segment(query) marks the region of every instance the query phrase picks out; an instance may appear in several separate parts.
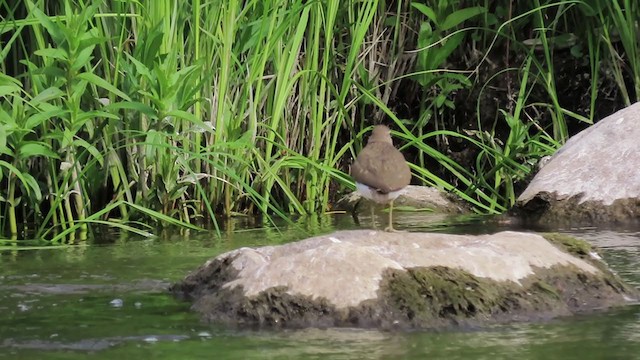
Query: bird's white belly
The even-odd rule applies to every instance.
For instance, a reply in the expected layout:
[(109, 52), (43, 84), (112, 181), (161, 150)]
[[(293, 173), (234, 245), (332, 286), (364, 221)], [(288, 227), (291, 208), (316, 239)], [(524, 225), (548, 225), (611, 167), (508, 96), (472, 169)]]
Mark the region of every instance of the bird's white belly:
[(356, 182), (356, 188), (358, 192), (362, 196), (375, 202), (380, 203), (387, 203), (395, 199), (405, 191), (403, 189), (385, 194), (379, 192), (364, 184)]

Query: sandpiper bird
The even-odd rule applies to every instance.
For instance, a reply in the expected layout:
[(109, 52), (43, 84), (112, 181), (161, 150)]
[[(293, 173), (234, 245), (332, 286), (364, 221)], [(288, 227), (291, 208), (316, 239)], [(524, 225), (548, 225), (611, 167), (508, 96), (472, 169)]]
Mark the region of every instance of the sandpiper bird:
[(388, 227), (384, 231), (395, 231), (392, 222), (393, 201), (410, 182), (411, 178), (411, 173), (403, 155), (393, 145), (389, 127), (382, 125), (376, 125), (373, 130), (367, 144), (358, 155), (351, 168), (351, 175), (355, 179), (357, 190), (362, 196), (375, 202), (384, 204), (390, 203)]

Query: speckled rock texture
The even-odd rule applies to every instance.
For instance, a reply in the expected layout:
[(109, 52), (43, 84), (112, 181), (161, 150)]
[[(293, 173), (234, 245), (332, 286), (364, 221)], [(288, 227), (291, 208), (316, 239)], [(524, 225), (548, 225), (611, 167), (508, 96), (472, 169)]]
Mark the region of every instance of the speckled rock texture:
[(640, 103), (636, 103), (609, 116), (571, 138), (567, 142), (536, 175), (526, 189), (519, 197), (514, 212), (544, 223), (567, 223), (592, 225), (606, 223), (640, 222)]
[[(461, 200), (452, 195), (432, 187), (412, 185), (403, 188), (401, 195), (394, 201), (394, 210), (402, 211), (402, 209), (420, 210), (424, 210), (439, 214), (464, 214), (470, 212), (468, 205)], [(380, 206), (366, 199), (363, 199), (356, 190), (340, 199), (335, 205), (335, 209), (341, 210), (362, 212), (366, 214), (369, 210), (370, 205), (380, 209)]]
[(439, 328), (455, 326), (473, 326), (491, 323), (543, 319), (624, 304), (636, 298), (636, 291), (624, 284), (606, 268), (588, 244), (565, 236), (545, 237), (531, 233), (505, 232), (480, 236), (427, 233), (390, 233), (367, 230), (337, 232), (284, 245), (236, 249), (213, 258), (170, 289), (175, 295), (193, 302), (193, 307), (205, 320), (235, 325), (301, 327), (347, 326), (389, 328)]

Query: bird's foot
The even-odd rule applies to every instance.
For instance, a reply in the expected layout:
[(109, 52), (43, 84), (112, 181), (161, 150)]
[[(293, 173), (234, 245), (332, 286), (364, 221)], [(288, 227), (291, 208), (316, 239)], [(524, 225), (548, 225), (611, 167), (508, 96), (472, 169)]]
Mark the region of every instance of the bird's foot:
[(407, 231), (401, 230), (397, 230), (391, 226), (389, 226), (384, 229), (385, 232), (398, 233), (404, 233)]

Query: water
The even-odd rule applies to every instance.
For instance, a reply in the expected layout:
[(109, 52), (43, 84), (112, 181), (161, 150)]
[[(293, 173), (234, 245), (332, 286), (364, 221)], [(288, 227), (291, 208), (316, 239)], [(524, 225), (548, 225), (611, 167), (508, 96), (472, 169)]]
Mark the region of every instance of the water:
[[(232, 231), (219, 240), (208, 234), (182, 234), (176, 231), (151, 240), (136, 239), (116, 234), (105, 234), (90, 245), (38, 250), (4, 250), (0, 254), (0, 359), (80, 359), (89, 356), (99, 359), (150, 357), (154, 359), (203, 358), (238, 359), (398, 359), (640, 359), (640, 306), (629, 306), (600, 313), (553, 320), (545, 323), (504, 325), (465, 331), (395, 333), (354, 329), (321, 329), (264, 331), (236, 330), (202, 323), (186, 304), (174, 299), (165, 292), (166, 287), (212, 256), (234, 248), (279, 243), (301, 239), (312, 233), (326, 233), (334, 229), (355, 227), (348, 216), (300, 222), (298, 227), (280, 232), (274, 229)], [(623, 278), (636, 287), (640, 286), (640, 232), (631, 230), (570, 229), (565, 231), (585, 239), (602, 248), (601, 255)], [(502, 230), (497, 228), (480, 227), (476, 221), (464, 226), (434, 226), (431, 230), (463, 233)], [(426, 223), (416, 215), (410, 219), (415, 226)]]

